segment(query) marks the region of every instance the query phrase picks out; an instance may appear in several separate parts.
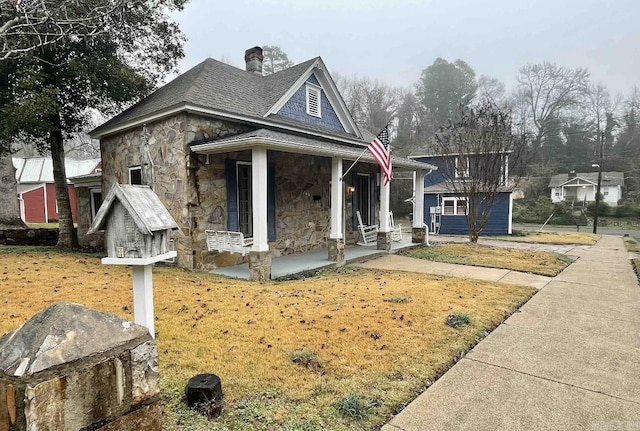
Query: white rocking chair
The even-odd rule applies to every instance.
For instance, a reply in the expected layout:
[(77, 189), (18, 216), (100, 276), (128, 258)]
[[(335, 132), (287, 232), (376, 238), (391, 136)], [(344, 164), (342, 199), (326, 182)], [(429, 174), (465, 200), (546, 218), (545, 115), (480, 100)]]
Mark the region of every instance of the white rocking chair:
[(356, 211), (358, 222), (359, 231), (361, 240), (357, 242), (357, 245), (366, 246), (373, 246), (377, 244), (377, 239), (378, 227), (375, 225), (370, 225), (366, 226), (363, 224), (361, 215), (359, 211)]
[(397, 242), (402, 240), (402, 235), (401, 224), (395, 225), (393, 214), (390, 210), (389, 214), (390, 224), (390, 232), (391, 240)]

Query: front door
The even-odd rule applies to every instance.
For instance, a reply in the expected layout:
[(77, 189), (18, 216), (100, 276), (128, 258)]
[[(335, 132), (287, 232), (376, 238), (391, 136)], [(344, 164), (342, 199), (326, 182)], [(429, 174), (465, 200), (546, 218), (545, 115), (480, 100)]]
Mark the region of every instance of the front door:
[(373, 224), (370, 201), (371, 193), (371, 183), (369, 174), (362, 174), (358, 173), (356, 176), (356, 183), (355, 185), (357, 193), (357, 208), (359, 209), (362, 219), (363, 225), (369, 225)]

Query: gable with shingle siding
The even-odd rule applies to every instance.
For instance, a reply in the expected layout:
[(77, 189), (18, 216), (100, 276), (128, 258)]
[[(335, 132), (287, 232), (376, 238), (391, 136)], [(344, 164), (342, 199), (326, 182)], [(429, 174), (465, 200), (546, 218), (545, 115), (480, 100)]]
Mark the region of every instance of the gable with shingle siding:
[(307, 114), (306, 89), (306, 84), (309, 83), (321, 88), (320, 84), (313, 74), (303, 85), (301, 85), (293, 95), (277, 113), (282, 116), (306, 123), (309, 123), (318, 126), (322, 126), (343, 132), (345, 131), (333, 107), (325, 94), (324, 89), (321, 90), (321, 116), (320, 118)]

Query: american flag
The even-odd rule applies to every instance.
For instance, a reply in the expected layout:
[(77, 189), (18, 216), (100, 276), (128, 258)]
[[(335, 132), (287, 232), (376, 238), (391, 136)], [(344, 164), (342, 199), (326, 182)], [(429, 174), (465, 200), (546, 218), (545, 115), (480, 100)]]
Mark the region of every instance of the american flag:
[(391, 159), (391, 155), (389, 147), (389, 137), (388, 126), (387, 124), (377, 136), (369, 145), (367, 148), (381, 168), (385, 181), (384, 183), (386, 186), (393, 177)]

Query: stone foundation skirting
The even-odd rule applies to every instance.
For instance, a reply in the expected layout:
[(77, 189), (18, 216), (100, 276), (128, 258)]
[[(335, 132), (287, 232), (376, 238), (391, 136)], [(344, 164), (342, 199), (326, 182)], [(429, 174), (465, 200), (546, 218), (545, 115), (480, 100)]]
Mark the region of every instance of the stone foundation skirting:
[(391, 236), (390, 232), (378, 232), (377, 235), (377, 249), (380, 250), (384, 250), (388, 252), (392, 251), (391, 250)]
[(328, 259), (335, 262), (339, 266), (345, 265), (345, 254), (344, 250), (345, 248), (345, 244), (344, 239), (331, 239), (331, 238), (327, 240)]
[(412, 230), (412, 243), (416, 243), (420, 244), (425, 242), (426, 234), (426, 228), (422, 227), (413, 227)]

